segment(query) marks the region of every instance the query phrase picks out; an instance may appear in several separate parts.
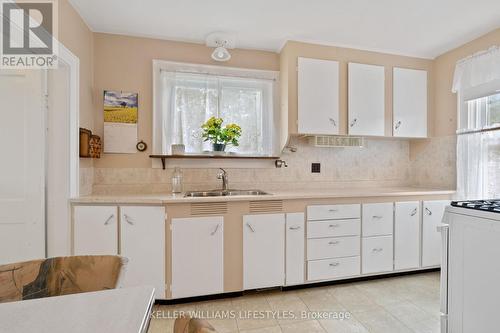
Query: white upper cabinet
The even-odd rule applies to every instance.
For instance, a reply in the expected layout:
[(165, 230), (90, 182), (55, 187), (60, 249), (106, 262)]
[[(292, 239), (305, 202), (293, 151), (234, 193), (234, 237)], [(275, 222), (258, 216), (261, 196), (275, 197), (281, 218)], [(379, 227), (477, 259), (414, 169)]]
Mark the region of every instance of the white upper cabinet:
[(353, 135), (384, 136), (385, 121), (385, 70), (384, 66), (371, 65), (354, 63), (348, 63), (348, 134)]
[(339, 63), (336, 61), (322, 60), (298, 57), (298, 130), (299, 134), (319, 134), (330, 135), (339, 134)]
[(427, 137), (427, 71), (401, 68), (393, 68), (393, 135), (396, 137), (418, 138)]

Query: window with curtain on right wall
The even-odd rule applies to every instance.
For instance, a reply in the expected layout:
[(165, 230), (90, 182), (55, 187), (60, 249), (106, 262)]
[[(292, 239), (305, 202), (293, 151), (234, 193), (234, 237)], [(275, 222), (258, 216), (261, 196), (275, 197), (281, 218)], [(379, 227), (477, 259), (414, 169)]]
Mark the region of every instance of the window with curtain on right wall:
[(457, 135), (457, 199), (487, 199), (500, 198), (500, 51), (498, 47), (493, 47), (488, 50), (480, 52), (458, 62), (456, 67), (454, 80), (453, 91), (458, 93), (458, 113), (459, 117)]

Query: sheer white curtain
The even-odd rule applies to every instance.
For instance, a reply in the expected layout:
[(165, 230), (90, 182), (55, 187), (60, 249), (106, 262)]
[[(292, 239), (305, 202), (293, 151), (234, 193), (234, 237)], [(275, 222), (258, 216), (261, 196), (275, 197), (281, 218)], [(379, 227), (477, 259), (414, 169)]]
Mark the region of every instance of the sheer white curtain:
[(457, 145), (457, 199), (484, 199), (500, 197), (500, 130), (495, 128), (499, 126), (500, 108), (498, 101), (500, 97), (499, 93), (500, 85), (500, 49), (496, 46), (471, 56), (458, 62), (455, 71), (452, 92), (458, 92), (459, 98), (458, 102), (460, 119), (459, 123)]
[(223, 126), (232, 123), (240, 125), (242, 129), (242, 134), (238, 147), (229, 146), (226, 150), (243, 154), (251, 154), (260, 155), (271, 154), (273, 150), (273, 127), (274, 119), (273, 115), (274, 99), (273, 91), (274, 81), (246, 78), (227, 77), (202, 74), (181, 73), (161, 70), (157, 91), (160, 96), (158, 106), (159, 113), (156, 119), (161, 119), (162, 125), (156, 128), (161, 132), (161, 150), (163, 154), (171, 154), (171, 144), (184, 144), (187, 153), (198, 153), (211, 150), (210, 142), (203, 142), (201, 125), (212, 116), (224, 119)]

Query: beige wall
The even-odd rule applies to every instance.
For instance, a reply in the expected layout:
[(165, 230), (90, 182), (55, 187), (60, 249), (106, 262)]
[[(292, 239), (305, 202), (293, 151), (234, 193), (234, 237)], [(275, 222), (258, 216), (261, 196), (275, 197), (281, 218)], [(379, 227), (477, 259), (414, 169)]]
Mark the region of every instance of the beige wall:
[(132, 168), (151, 167), (151, 161), (149, 157), (152, 137), (152, 60), (154, 59), (205, 64), (214, 64), (231, 67), (237, 67), (279, 71), (279, 55), (271, 52), (235, 49), (231, 51), (232, 59), (224, 63), (218, 63), (212, 60), (210, 56), (213, 49), (199, 44), (175, 42), (171, 41), (96, 33), (94, 37), (94, 66), (95, 70), (94, 111), (95, 132), (99, 135), (103, 135), (103, 103), (102, 98), (103, 90), (110, 89), (135, 92), (139, 92), (139, 110), (138, 137), (148, 143), (148, 150), (142, 153), (128, 154), (106, 154), (100, 159), (94, 161), (95, 167), (127, 167)]

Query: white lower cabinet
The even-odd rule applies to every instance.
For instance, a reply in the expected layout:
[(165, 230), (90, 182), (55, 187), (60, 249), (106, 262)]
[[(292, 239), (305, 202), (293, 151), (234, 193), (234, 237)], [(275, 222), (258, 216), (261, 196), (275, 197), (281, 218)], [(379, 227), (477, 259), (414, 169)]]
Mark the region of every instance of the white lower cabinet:
[(308, 280), (312, 281), (319, 280), (323, 280), (340, 278), (345, 277), (352, 277), (360, 275), (360, 256), (355, 256), (357, 257), (352, 257), (329, 259), (308, 261)]
[(391, 203), (371, 203), (362, 205), (362, 228), (363, 230), (362, 235), (365, 237), (370, 236), (385, 235), (389, 235), (393, 233), (393, 217), (394, 203), (390, 202)]
[(395, 205), (395, 217), (394, 264), (396, 270), (401, 270), (414, 268), (418, 268), (420, 265), (420, 202), (416, 201), (410, 202), (397, 202)]
[(307, 243), (307, 260), (313, 260), (353, 256), (360, 256), (360, 236), (352, 236), (350, 237), (320, 238), (316, 239), (309, 239)]
[(118, 214), (116, 206), (75, 206), (74, 208), (73, 251), (74, 255), (118, 255), (118, 227), (117, 229)]
[(224, 240), (223, 235), (223, 216), (216, 216), (212, 217), (178, 218), (172, 218), (172, 298), (180, 298), (222, 293), (224, 289), (224, 268), (223, 261), (224, 257), (223, 244)]
[(436, 227), (441, 224), (445, 207), (450, 204), (450, 201), (444, 200), (437, 200), (435, 201), (423, 201), (422, 206), (422, 267), (426, 267), (439, 266), (441, 263), (441, 236)]
[(120, 254), (129, 259), (126, 269), (124, 286), (130, 286), (147, 285), (154, 286), (155, 290), (155, 296), (158, 300), (166, 298), (165, 291), (165, 209), (163, 206), (148, 207), (146, 206), (122, 206), (120, 209)]
[(391, 234), (390, 236), (382, 236), (363, 238), (362, 243), (362, 273), (365, 274), (392, 271), (393, 269), (393, 238)]
[(285, 252), (285, 214), (262, 214), (258, 215), (247, 215), (243, 216), (243, 282), (244, 290), (280, 286), (284, 285)]
[(305, 275), (305, 253), (304, 255), (305, 247), (305, 213), (288, 213), (286, 216), (286, 233), (285, 270), (285, 285), (295, 285), (304, 283)]

